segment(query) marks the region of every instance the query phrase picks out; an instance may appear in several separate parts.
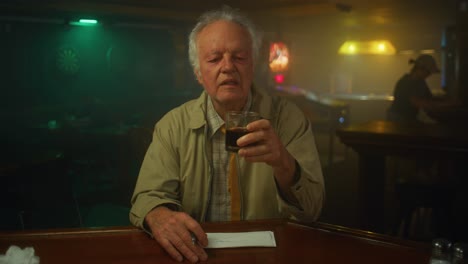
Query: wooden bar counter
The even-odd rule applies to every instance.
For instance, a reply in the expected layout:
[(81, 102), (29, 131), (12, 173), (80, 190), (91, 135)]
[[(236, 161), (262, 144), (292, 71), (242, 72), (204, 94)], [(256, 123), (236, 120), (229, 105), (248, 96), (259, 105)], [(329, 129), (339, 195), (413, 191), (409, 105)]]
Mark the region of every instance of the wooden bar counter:
[[(263, 220), (259, 221), (250, 221), (215, 223), (202, 223), (203, 229), (208, 232), (274, 231), (277, 247), (269, 248), (258, 248), (254, 247), (221, 249), (206, 249), (209, 258), (206, 263), (240, 263), (244, 264), (255, 263), (328, 263), (391, 264), (398, 263), (427, 264), (430, 257), (430, 249), (427, 245), (347, 228), (320, 223), (305, 225), (299, 223), (283, 220)], [(5, 232), (0, 233), (0, 251), (3, 255), (11, 244), (21, 247), (33, 247), (42, 264), (107, 263), (131, 264), (156, 263), (177, 263), (153, 240), (145, 233), (135, 227), (121, 227), (117, 228), (53, 230), (37, 231)]]
[(466, 224), (468, 208), (466, 202), (462, 202), (466, 197), (465, 192), (468, 181), (466, 165), (468, 161), (468, 126), (462, 122), (446, 124), (401, 123), (377, 120), (358, 124), (354, 124), (348, 127), (338, 129), (337, 134), (342, 142), (357, 152), (359, 156), (359, 201), (361, 208), (361, 217), (362, 229), (378, 232), (384, 232), (385, 226), (384, 212), (385, 208), (384, 199), (386, 181), (386, 156), (396, 156), (404, 159), (409, 158), (429, 162), (436, 160), (443, 161), (449, 161), (454, 164), (453, 171), (444, 173), (443, 177), (455, 177), (454, 190), (459, 189), (456, 194), (462, 194), (455, 203), (453, 229), (456, 230), (455, 234), (460, 239), (468, 239), (468, 229)]

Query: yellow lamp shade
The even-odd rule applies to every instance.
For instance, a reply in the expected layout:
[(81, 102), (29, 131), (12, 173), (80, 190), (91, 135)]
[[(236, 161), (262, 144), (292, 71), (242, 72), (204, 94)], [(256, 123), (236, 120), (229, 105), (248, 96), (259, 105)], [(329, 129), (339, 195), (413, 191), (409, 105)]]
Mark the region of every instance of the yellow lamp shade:
[(396, 50), (390, 41), (386, 40), (373, 40), (371, 41), (347, 41), (341, 45), (338, 51), (339, 54), (346, 55), (366, 54), (383, 55), (394, 55), (396, 52)]

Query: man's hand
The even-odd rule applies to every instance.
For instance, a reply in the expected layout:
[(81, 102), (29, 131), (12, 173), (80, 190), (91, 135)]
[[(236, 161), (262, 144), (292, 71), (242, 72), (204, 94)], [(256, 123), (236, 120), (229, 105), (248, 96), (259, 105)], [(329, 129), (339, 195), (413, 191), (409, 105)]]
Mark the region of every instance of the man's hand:
[(294, 202), (296, 201), (289, 188), (295, 183), (294, 178), (296, 167), (295, 159), (286, 149), (271, 125), (270, 120), (262, 119), (253, 122), (247, 125), (247, 130), (251, 132), (238, 139), (237, 144), (241, 147), (238, 152), (239, 156), (243, 157), (246, 161), (253, 162), (264, 162), (273, 167), (276, 180), (283, 194), (289, 201)]
[[(194, 263), (207, 260), (207, 255), (204, 249), (208, 244), (207, 236), (197, 221), (192, 218), (186, 213), (173, 211), (164, 206), (158, 206), (146, 215), (145, 220), (151, 231), (155, 239), (166, 251), (171, 257), (180, 262), (182, 262), (185, 256), (190, 262)], [(196, 238), (197, 242), (194, 243), (192, 239), (192, 233)]]

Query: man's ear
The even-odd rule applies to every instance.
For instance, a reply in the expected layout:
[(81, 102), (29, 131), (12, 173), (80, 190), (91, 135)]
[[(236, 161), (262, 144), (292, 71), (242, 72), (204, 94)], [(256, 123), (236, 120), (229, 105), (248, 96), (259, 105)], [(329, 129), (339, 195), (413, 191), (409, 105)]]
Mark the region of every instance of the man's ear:
[(194, 72), (198, 82), (199, 82), (199, 84), (203, 85), (203, 80), (201, 75), (200, 70), (195, 70)]

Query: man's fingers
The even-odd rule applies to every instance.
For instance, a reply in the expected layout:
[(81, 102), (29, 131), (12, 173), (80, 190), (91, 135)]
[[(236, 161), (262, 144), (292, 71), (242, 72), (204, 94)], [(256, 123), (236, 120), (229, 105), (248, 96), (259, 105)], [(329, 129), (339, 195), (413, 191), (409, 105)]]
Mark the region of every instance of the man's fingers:
[(183, 261), (183, 257), (180, 253), (173, 245), (170, 241), (164, 238), (158, 238), (156, 239), (158, 242), (172, 258), (179, 262), (181, 262)]
[[(200, 260), (204, 261), (207, 260), (207, 255), (203, 248), (199, 245), (207, 244), (207, 238), (205, 233), (198, 222), (185, 213), (169, 211), (164, 208), (157, 208), (153, 210), (153, 214), (148, 214), (146, 220), (149, 224), (155, 239), (174, 260), (183, 261), (184, 258), (194, 263)], [(195, 244), (192, 240), (191, 233), (194, 233), (200, 242)]]
[(190, 221), (186, 222), (186, 228), (193, 234), (195, 238), (202, 247), (206, 247), (208, 245), (208, 241), (207, 236), (203, 229), (201, 227), (198, 222), (194, 221)]
[[(207, 254), (197, 241), (198, 240), (196, 237), (192, 237), (192, 233), (185, 231), (183, 233), (179, 234), (178, 233), (179, 237), (175, 239), (175, 245), (186, 258), (193, 262), (198, 262), (196, 261), (201, 260), (203, 261), (207, 260)], [(204, 234), (203, 230), (201, 234)]]
[(208, 257), (204, 249), (202, 248), (208, 245), (208, 239), (206, 234), (202, 228), (199, 223), (193, 220), (190, 220), (185, 222), (186, 227), (189, 232), (189, 238), (191, 242), (190, 247), (202, 261), (206, 261)]
[(195, 251), (197, 255), (201, 261), (206, 261), (208, 258), (208, 256), (205, 250), (204, 249), (204, 248), (197, 244), (195, 247)]
[(199, 261), (199, 258), (196, 252), (197, 252), (196, 247), (192, 242), (191, 238), (185, 239), (178, 238), (173, 241), (174, 245), (184, 257), (188, 259), (190, 262), (195, 263)]
[(205, 251), (198, 241), (196, 240), (192, 240), (192, 241), (188, 246), (195, 254), (198, 258), (198, 259), (202, 261), (206, 261), (208, 257)]
[(243, 147), (250, 146), (254, 146), (260, 144), (265, 143), (268, 137), (266, 130), (256, 130), (251, 132), (250, 132), (243, 136), (238, 139), (236, 143), (242, 148)]
[(266, 119), (259, 119), (261, 120), (254, 121), (248, 124), (246, 127), (249, 131), (259, 130), (262, 129), (266, 129), (270, 127), (271, 127), (270, 121)]
[[(208, 257), (203, 247), (202, 242), (198, 240), (194, 234), (192, 234), (191, 239), (192, 242), (189, 247), (190, 247), (193, 252), (197, 255), (200, 260), (205, 261), (206, 261)], [(207, 245), (207, 242), (206, 243)]]
[[(161, 246), (165, 249), (170, 256), (177, 261), (182, 262), (184, 258), (185, 258), (191, 262), (194, 263), (198, 262), (200, 258), (199, 258), (197, 254), (194, 246), (190, 240), (189, 246), (187, 246), (187, 242), (183, 240), (179, 237), (172, 237), (171, 239), (161, 238), (157, 240)], [(193, 251), (191, 248), (189, 247), (193, 247)]]

